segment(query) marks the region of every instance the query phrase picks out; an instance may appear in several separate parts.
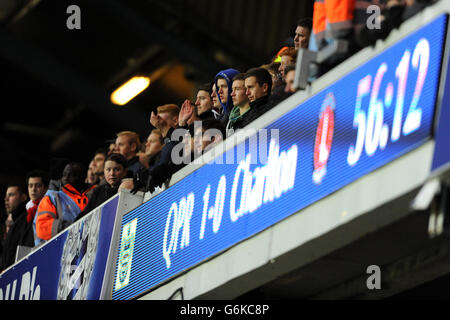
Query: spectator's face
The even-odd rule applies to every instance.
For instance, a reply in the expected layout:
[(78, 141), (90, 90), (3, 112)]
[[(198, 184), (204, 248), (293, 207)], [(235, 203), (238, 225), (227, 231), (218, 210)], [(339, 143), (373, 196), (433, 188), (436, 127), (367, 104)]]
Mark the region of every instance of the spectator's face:
[(77, 164), (68, 164), (65, 168), (63, 172), (62, 181), (63, 185), (69, 184), (71, 185), (76, 189), (80, 191), (80, 189), (84, 182), (86, 177), (86, 172), (83, 172), (83, 169)]
[(285, 77), (284, 71), (287, 66), (292, 65), (294, 60), (293, 59), (292, 57), (288, 55), (285, 55), (281, 57), (281, 60), (279, 70), (280, 73), (283, 78)]
[(201, 148), (202, 152), (205, 152), (211, 149), (218, 144), (219, 144), (219, 142), (223, 140), (223, 138), (219, 130), (214, 129), (211, 129), (204, 131), (202, 135)]
[(197, 98), (195, 104), (197, 108), (197, 112), (199, 116), (200, 115), (207, 111), (209, 111), (212, 107), (212, 102), (211, 97), (207, 91), (201, 90), (197, 93)]
[(270, 71), (271, 76), (272, 80), (272, 88), (275, 88), (283, 84), (281, 76), (279, 73), (280, 72), (274, 72)]
[(96, 178), (94, 165), (94, 161), (92, 160), (89, 165), (86, 179), (86, 183), (92, 184), (96, 182)]
[(203, 132), (201, 127), (199, 128), (197, 128), (194, 135), (194, 147), (195, 151), (198, 155), (202, 154), (203, 146), (202, 147), (203, 141)]
[(21, 194), (18, 187), (16, 186), (11, 186), (13, 187), (8, 187), (5, 198), (5, 207), (8, 214), (14, 211), (22, 202), (26, 200), (26, 195)]
[(214, 84), (212, 88), (211, 98), (212, 100), (213, 108), (218, 109), (220, 109), (221, 106), (217, 96), (216, 89), (216, 85)]
[(233, 105), (238, 107), (243, 106), (247, 103), (248, 103), (248, 98), (246, 94), (245, 81), (243, 80), (235, 80), (232, 85), (232, 91), (231, 96), (233, 101)]
[(113, 153), (114, 153), (116, 148), (115, 143), (111, 143), (109, 146), (108, 155), (112, 154)]
[(102, 174), (104, 170), (105, 159), (105, 155), (101, 153), (95, 155), (93, 160), (94, 168), (94, 173), (98, 174)]
[(47, 191), (47, 187), (44, 184), (41, 177), (30, 177), (28, 180), (28, 193), (31, 200), (35, 201), (39, 200), (44, 196)]
[(135, 146), (133, 149), (134, 144), (131, 144), (130, 138), (126, 135), (122, 135), (122, 136), (117, 137), (115, 145), (115, 153), (119, 153), (125, 157), (128, 160), (134, 157), (136, 153), (135, 148), (136, 150)]
[(286, 83), (285, 92), (288, 93), (293, 93), (296, 91), (293, 89), (295, 74), (295, 70), (290, 70), (286, 75), (285, 79)]
[(161, 150), (163, 146), (161, 143), (160, 137), (157, 133), (153, 133), (149, 135), (146, 144), (146, 149), (145, 153), (152, 156), (156, 154)]
[(299, 48), (307, 49), (309, 45), (310, 34), (310, 30), (306, 28), (299, 26), (296, 27), (294, 39), (295, 47), (296, 50), (301, 49)]
[(222, 103), (222, 104), (226, 105), (228, 100), (228, 95), (229, 91), (228, 89), (228, 85), (225, 79), (220, 78), (217, 80), (218, 92), (219, 96)]
[(122, 180), (125, 176), (126, 174), (126, 170), (122, 165), (115, 162), (116, 161), (109, 160), (105, 162), (104, 171), (105, 179), (107, 183), (114, 187), (115, 187), (119, 186)]
[(158, 113), (158, 115), (162, 122), (167, 126), (171, 127), (176, 128), (178, 124), (178, 118), (174, 116), (167, 112), (162, 112), (164, 113)]
[(246, 94), (250, 102), (252, 102), (266, 95), (267, 95), (268, 86), (267, 84), (263, 84), (263, 86), (260, 86), (257, 81), (256, 77), (253, 76), (245, 79)]

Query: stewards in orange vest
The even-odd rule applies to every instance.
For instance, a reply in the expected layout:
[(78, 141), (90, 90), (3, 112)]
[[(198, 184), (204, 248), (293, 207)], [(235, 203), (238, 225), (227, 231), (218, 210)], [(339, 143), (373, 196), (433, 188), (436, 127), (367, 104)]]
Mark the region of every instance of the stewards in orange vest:
[(35, 219), (35, 246), (45, 241), (49, 240), (72, 223), (76, 218), (85, 208), (88, 202), (87, 193), (97, 186), (90, 187), (84, 183), (86, 175), (86, 170), (81, 163), (70, 163), (65, 167), (62, 178), (63, 186), (61, 191), (48, 190), (46, 194), (39, 205)]
[(344, 38), (350, 34), (351, 34), (353, 27), (353, 20), (356, 0), (315, 0), (313, 18), (313, 33), (319, 50), (324, 47), (326, 38), (335, 38), (333, 39)]

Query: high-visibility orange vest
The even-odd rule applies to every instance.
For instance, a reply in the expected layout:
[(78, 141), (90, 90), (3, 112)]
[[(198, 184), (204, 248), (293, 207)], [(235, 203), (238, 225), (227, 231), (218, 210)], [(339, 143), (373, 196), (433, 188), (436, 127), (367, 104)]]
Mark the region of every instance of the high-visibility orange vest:
[(355, 5), (355, 0), (315, 0), (313, 18), (313, 31), (319, 48), (322, 48), (322, 43), (326, 36), (326, 31), (328, 23), (332, 38), (340, 38), (348, 34), (351, 30), (353, 26), (353, 21)]
[(313, 34), (314, 34), (318, 49), (322, 47), (322, 43), (325, 38), (326, 26), (326, 19), (325, 0), (315, 0), (314, 6), (313, 19)]
[(88, 198), (85, 194), (96, 187), (92, 187), (82, 193), (78, 192), (74, 187), (68, 184), (63, 187), (61, 191), (57, 191), (49, 190), (41, 201), (38, 207), (36, 217), (36, 231), (37, 243), (40, 240), (48, 240), (60, 232), (65, 227), (75, 220), (79, 213), (83, 211), (88, 202)]

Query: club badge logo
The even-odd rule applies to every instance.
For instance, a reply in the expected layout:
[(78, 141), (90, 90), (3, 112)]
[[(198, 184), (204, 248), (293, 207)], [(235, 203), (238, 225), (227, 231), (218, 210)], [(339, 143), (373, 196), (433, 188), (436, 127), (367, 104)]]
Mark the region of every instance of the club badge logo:
[(96, 209), (96, 212), (91, 214), (86, 218), (76, 223), (67, 232), (67, 237), (64, 246), (61, 262), (61, 271), (58, 286), (58, 300), (84, 300), (88, 299), (89, 288), (94, 267), (97, 252), (100, 226), (101, 220), (101, 209)]
[(322, 182), (327, 172), (327, 166), (330, 155), (334, 133), (335, 117), (335, 98), (333, 93), (328, 93), (322, 105), (321, 112), (320, 112), (318, 125), (315, 142), (314, 153), (314, 163), (313, 182), (318, 185)]
[(115, 286), (115, 292), (121, 289), (129, 284), (134, 247), (138, 219), (137, 218), (123, 226), (120, 248), (118, 265), (117, 266)]

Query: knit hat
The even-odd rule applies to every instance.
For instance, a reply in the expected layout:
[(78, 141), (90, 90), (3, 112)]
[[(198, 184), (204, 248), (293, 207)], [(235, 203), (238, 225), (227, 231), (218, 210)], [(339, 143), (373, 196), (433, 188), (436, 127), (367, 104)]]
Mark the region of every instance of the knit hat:
[[(232, 79), (241, 72), (237, 71), (239, 70), (231, 69), (227, 69), (219, 72), (215, 77), (214, 82), (216, 85), (216, 91), (217, 97), (221, 105), (224, 110), (224, 112), (228, 112), (233, 107), (231, 95), (232, 89)], [(219, 89), (217, 83), (218, 78), (222, 78), (226, 80), (228, 87), (228, 97), (226, 105), (223, 104), (218, 93)]]

